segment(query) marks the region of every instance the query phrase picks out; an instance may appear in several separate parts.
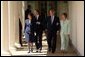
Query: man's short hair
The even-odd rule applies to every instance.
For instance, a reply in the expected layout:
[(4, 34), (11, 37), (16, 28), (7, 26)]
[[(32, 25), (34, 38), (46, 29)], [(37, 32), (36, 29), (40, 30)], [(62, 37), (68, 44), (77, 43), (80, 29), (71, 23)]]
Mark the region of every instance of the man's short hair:
[(38, 13), (39, 15), (40, 13), (39, 9), (35, 9)]
[(28, 5), (28, 8), (31, 9), (31, 5)]
[(55, 12), (55, 11), (52, 7), (49, 11)]

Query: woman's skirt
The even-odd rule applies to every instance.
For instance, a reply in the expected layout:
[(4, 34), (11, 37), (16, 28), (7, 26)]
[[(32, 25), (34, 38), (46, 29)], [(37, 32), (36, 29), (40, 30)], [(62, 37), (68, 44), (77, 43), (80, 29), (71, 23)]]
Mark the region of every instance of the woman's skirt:
[(35, 38), (33, 34), (25, 33), (25, 38), (26, 42), (35, 42), (35, 39), (33, 38)]

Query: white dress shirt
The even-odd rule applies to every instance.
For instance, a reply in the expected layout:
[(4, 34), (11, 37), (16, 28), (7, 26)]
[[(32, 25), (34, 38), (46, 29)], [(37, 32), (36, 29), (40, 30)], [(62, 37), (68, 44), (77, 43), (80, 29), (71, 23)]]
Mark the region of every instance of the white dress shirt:
[(51, 16), (51, 24), (52, 24), (54, 20), (54, 16)]

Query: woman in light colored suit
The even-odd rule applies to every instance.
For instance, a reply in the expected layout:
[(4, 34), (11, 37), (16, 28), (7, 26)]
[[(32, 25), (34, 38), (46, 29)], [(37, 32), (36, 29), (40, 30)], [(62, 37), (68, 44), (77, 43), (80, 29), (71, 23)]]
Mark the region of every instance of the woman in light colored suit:
[(70, 22), (67, 18), (67, 14), (65, 13), (64, 12), (61, 16), (61, 22), (60, 20), (61, 25), (61, 29), (60, 33), (61, 37), (61, 50), (65, 51), (66, 50), (67, 50), (69, 45), (69, 41), (70, 29)]
[(30, 12), (28, 15), (28, 19), (25, 20), (25, 30), (24, 28), (26, 42), (28, 43), (28, 49), (29, 47), (28, 51), (29, 50), (28, 52), (31, 52), (29, 51), (33, 52), (33, 41), (34, 39), (32, 31), (33, 30), (32, 27), (33, 27), (32, 24), (32, 18), (33, 20), (32, 15)]

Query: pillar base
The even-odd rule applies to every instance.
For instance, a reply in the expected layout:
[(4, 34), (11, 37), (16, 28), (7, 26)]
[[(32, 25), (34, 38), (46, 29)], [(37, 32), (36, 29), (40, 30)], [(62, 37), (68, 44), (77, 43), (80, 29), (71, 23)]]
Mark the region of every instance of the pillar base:
[(11, 56), (10, 52), (2, 50), (1, 51), (1, 56)]
[(11, 54), (11, 55), (16, 52), (16, 48), (11, 46), (10, 48), (9, 46), (9, 51)]

